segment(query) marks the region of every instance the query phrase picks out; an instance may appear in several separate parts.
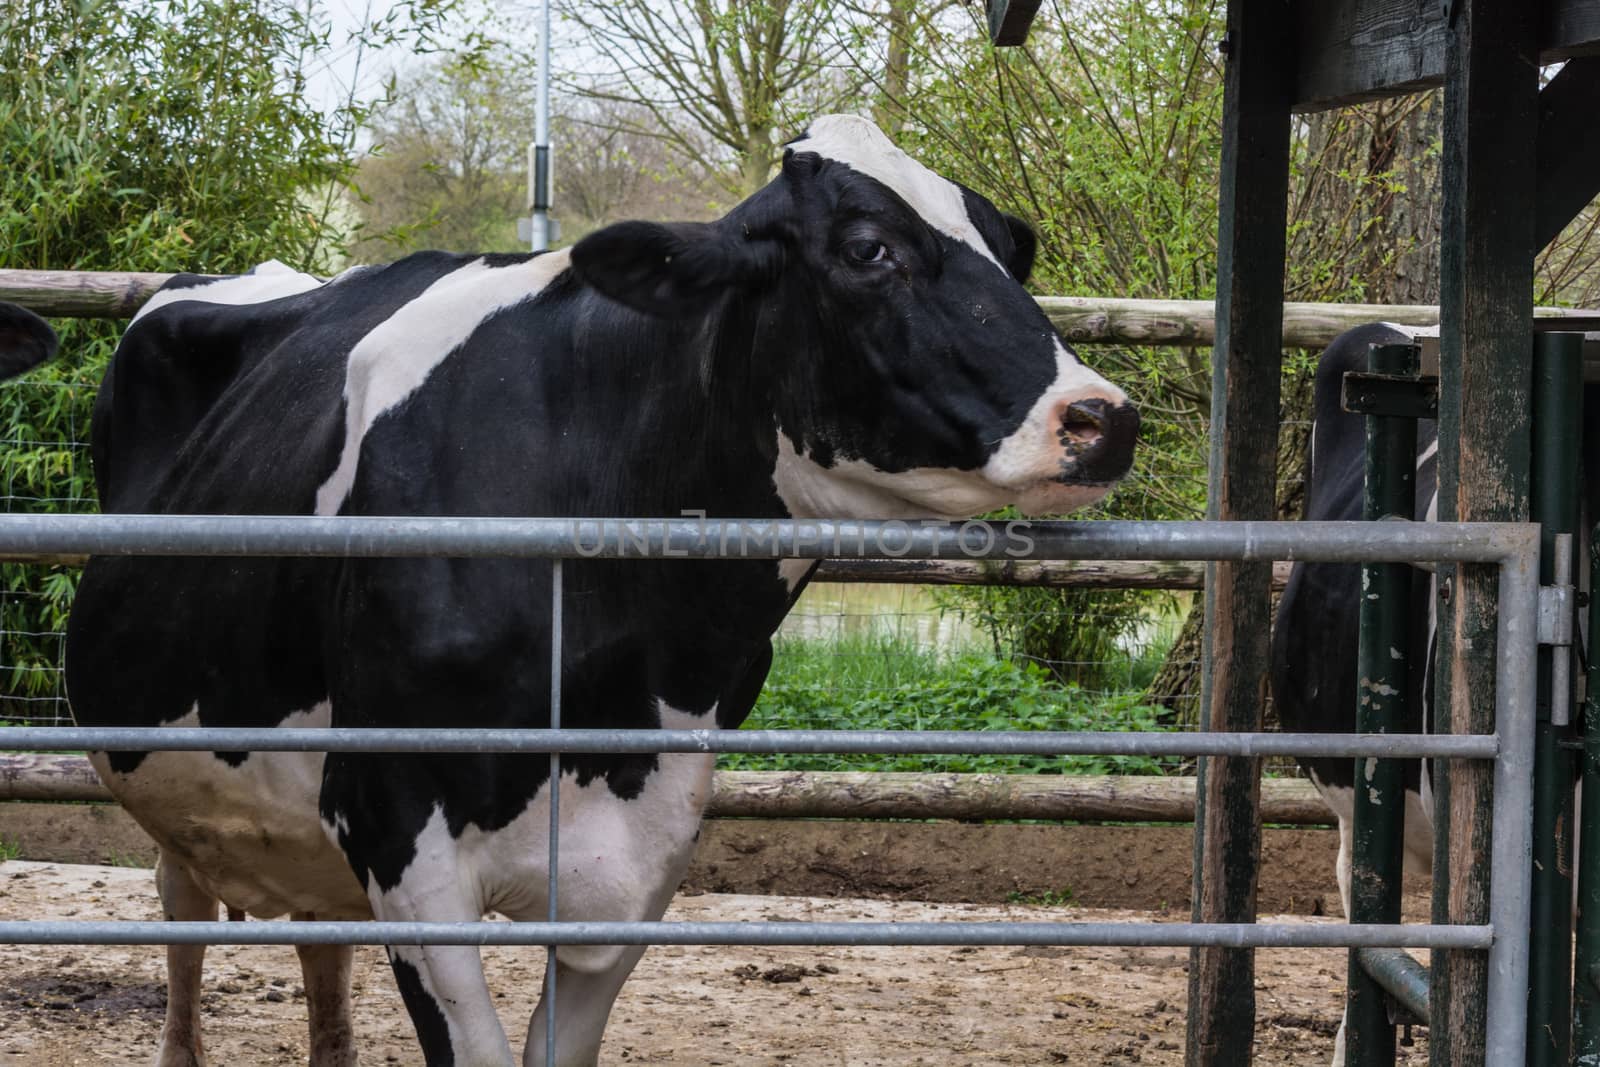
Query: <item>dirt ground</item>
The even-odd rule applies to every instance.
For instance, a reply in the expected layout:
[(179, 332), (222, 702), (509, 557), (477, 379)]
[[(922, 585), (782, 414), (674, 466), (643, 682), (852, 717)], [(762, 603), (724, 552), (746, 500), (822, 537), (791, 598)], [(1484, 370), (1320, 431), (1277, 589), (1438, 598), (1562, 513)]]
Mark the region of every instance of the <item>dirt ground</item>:
[[(1181, 949), (657, 947), (649, 951), (616, 1005), (602, 1058), (603, 1064), (768, 1065), (1175, 1064), (1182, 1060), (1187, 952)], [(0, 1064), (148, 1064), (157, 1045), (164, 997), (160, 948), (0, 946)], [(214, 947), (208, 957), (205, 1009), (213, 1065), (305, 1063), (303, 994), (293, 951), (282, 947)], [(1327, 1060), (1341, 1005), (1345, 953), (1338, 950), (1271, 950), (1257, 954), (1257, 1064), (1312, 1064)], [(1031, 904), (974, 904), (714, 893), (690, 889), (676, 900), (668, 920), (1138, 920), (1152, 917), (1148, 911)], [(150, 871), (137, 868), (12, 861), (0, 864), (0, 918), (155, 919), (158, 914)], [(419, 1064), (421, 1059), (380, 949), (359, 949), (354, 984), (357, 1029), (365, 1063)], [(543, 950), (485, 949), (488, 980), (513, 1043), (520, 1042), (543, 975)], [(1425, 1063), (1425, 1036), (1402, 1051), (1402, 1064)], [(1301, 914), (1285, 922), (1330, 922)], [(749, 855), (782, 851), (769, 844)]]

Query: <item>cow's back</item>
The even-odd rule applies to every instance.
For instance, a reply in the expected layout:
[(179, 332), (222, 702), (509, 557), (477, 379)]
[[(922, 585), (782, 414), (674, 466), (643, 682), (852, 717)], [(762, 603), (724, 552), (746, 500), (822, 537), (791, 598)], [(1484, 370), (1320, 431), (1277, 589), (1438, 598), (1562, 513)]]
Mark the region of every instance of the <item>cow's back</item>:
[[(163, 514), (311, 514), (321, 485), (337, 465), (343, 435), (345, 366), (352, 347), (465, 257), (426, 253), (383, 268), (362, 269), (329, 283), (284, 271), (214, 281), (182, 276), (151, 300), (120, 343), (97, 399), (93, 439), (96, 482), (106, 512)], [(329, 560), (204, 557), (95, 557), (86, 566), (68, 628), (67, 682), (74, 715), (84, 725), (316, 726), (331, 722), (326, 673), (326, 594), (337, 581), (337, 564)], [(343, 857), (328, 843), (317, 818), (322, 753), (101, 753), (92, 757), (123, 804), (173, 857), (216, 878), (206, 886), (232, 905), (260, 914), (302, 911), (359, 916), (368, 906)]]

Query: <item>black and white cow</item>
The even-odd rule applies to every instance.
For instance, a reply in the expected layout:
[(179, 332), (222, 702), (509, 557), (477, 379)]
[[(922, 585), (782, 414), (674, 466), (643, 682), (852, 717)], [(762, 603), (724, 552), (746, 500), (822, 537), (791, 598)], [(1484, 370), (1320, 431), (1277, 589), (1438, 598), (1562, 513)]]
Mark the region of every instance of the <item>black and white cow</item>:
[[(1280, 600), (1272, 641), (1271, 686), (1279, 721), (1286, 731), (1353, 732), (1356, 706), (1360, 580), (1360, 565), (1297, 561)], [(1309, 520), (1359, 520), (1362, 512), (1366, 419), (1341, 410), (1341, 386), (1345, 372), (1365, 370), (1370, 345), (1410, 342), (1424, 331), (1382, 323), (1354, 328), (1338, 336), (1321, 357), (1314, 385), (1314, 414), (1305, 517)], [(1421, 732), (1429, 727), (1423, 710), (1431, 706), (1436, 597), (1434, 583), (1419, 576), (1411, 585), (1410, 646), (1418, 658), (1410, 672), (1409, 721), (1396, 723), (1396, 731)], [(1357, 766), (1352, 759), (1319, 758), (1299, 760), (1338, 822), (1340, 841), (1336, 872), (1345, 915), (1350, 907), (1353, 799)], [(1432, 805), (1421, 761), (1406, 761), (1404, 854), (1406, 871), (1427, 874), (1432, 864)], [(1418, 422), (1416, 482), (1417, 520), (1432, 521), (1437, 513), (1437, 425), (1429, 419)], [(1600, 497), (1595, 466), (1589, 465), (1584, 490), (1586, 513)], [(1586, 430), (1589, 456), (1600, 427), (1590, 416)], [(1335, 1052), (1335, 1063), (1343, 1063), (1343, 1026)]]
[[(820, 118), (785, 153), (780, 176), (714, 224), (619, 223), (563, 251), (534, 256), (422, 254), (324, 282), (278, 267), (222, 281), (180, 276), (149, 301), (124, 337), (98, 397), (92, 446), (103, 507), (112, 512), (487, 516), (663, 516), (694, 508), (727, 517), (967, 517), (1013, 501), (1032, 513), (1064, 513), (1099, 499), (1130, 467), (1139, 418), (1123, 392), (1081, 365), (1022, 287), (1036, 247), (1029, 229), (969, 190), (923, 169), (862, 118)], [(103, 559), (87, 565), (69, 627), (66, 674), (75, 715), (82, 724), (539, 727), (548, 724), (549, 563), (505, 560)], [(161, 846), (160, 894), (170, 919), (215, 919), (219, 900), (253, 915), (401, 920), (543, 919), (546, 907), (547, 760), (539, 755), (95, 754), (104, 781)], [(580, 727), (738, 727), (770, 666), (770, 638), (811, 569), (804, 561), (581, 561), (565, 574), (564, 723)], [(661, 915), (689, 860), (711, 779), (707, 755), (594, 756), (564, 760), (560, 900), (563, 919), (644, 920)], [(514, 1059), (473, 947), (399, 948), (389, 955), (428, 1064), (508, 1064)], [(642, 948), (561, 947), (558, 1054), (561, 1064), (595, 1064), (609, 1009)], [(348, 1006), (349, 950), (303, 949), (316, 1064), (353, 1062)], [(162, 1065), (198, 1061), (201, 948), (171, 948)], [(522, 1063), (544, 1064), (544, 1006), (532, 1016)]]

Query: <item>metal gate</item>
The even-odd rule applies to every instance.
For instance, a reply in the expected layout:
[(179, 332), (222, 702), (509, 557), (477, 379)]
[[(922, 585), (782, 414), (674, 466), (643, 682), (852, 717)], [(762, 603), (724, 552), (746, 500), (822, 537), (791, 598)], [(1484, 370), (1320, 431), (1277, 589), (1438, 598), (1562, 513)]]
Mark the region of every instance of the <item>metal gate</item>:
[[(555, 782), (563, 753), (780, 752), (1087, 754), (1174, 756), (1300, 756), (1478, 759), (1495, 761), (1489, 920), (1486, 925), (1382, 924), (1013, 923), (591, 922), (556, 920), (559, 790), (551, 790), (548, 922), (0, 922), (0, 944), (32, 944), (691, 945), (1015, 945), (1302, 947), (1407, 947), (1488, 951), (1487, 1063), (1514, 1063), (1523, 1057), (1527, 1009), (1540, 527), (1530, 524), (1040, 522), (1025, 524), (1026, 549), (1015, 538), (1017, 524), (713, 520), (346, 518), (238, 516), (0, 516), (0, 553), (12, 558), (73, 553), (112, 555), (549, 558), (553, 569), (552, 722), (549, 729), (9, 728), (5, 738), (12, 749), (548, 753)], [(1314, 561), (1362, 563), (1440, 562), (1494, 566), (1499, 571), (1494, 733), (1481, 735), (1374, 734), (859, 731), (574, 730), (560, 725), (560, 674), (563, 559), (728, 558)], [(557, 992), (553, 952), (545, 983), (552, 1013)]]

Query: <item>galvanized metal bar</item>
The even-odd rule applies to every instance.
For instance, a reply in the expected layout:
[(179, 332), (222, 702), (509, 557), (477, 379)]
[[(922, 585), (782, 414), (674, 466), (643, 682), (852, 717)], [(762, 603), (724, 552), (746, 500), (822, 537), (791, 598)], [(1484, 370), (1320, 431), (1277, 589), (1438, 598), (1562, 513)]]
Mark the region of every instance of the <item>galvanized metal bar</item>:
[(1077, 521), (941, 522), (705, 519), (404, 518), (175, 515), (11, 515), (0, 515), (0, 553), (11, 559), (40, 554), (380, 557), (777, 559), (790, 558), (1098, 559), (1368, 562), (1445, 561), (1495, 563), (1515, 550), (1523, 525), (1514, 523), (1369, 524), (1332, 522), (1189, 522)]
[(671, 752), (996, 754), (1017, 755), (1283, 756), (1494, 759), (1501, 747), (1495, 735), (1384, 734), (1380, 735), (1257, 732), (1097, 732), (786, 730), (477, 729), (443, 728), (6, 727), (0, 735), (0, 745), (16, 751), (310, 751), (436, 753), (667, 753)]
[(1586, 700), (1584, 707), (1582, 775), (1582, 809), (1579, 833), (1578, 910), (1575, 971), (1573, 1059), (1574, 1067), (1600, 1067), (1600, 525), (1592, 531), (1589, 546), (1590, 587)]
[(289, 921), (226, 923), (212, 922), (0, 921), (0, 944), (108, 944), (131, 945), (208, 944), (242, 945), (289, 944), (542, 946), (547, 945), (589, 945), (958, 946), (962, 945), (1195, 946), (1290, 948), (1355, 946), (1484, 949), (1494, 940), (1491, 926), (1432, 926), (1424, 924), (1247, 923), (849, 922), (439, 922)]
[[(1570, 700), (1570, 646), (1539, 645), (1537, 671), (1532, 854), (1530, 980), (1526, 1057), (1530, 1067), (1565, 1067), (1570, 1057), (1573, 776), (1570, 728), (1565, 711)], [(1578, 465), (1582, 439), (1582, 334), (1552, 333), (1533, 338), (1532, 402), (1531, 517), (1541, 526), (1540, 584), (1555, 585), (1564, 573), (1570, 583), (1571, 537), (1577, 532), (1580, 488)]]
[(1521, 1063), (1526, 1051), (1529, 981), (1529, 935), (1531, 915), (1531, 839), (1532, 831), (1539, 553), (1536, 527), (1529, 527), (1527, 549), (1499, 567), (1495, 684), (1495, 725), (1501, 748), (1493, 767), (1489, 918), (1495, 935), (1488, 957), (1485, 1064)]
[[(1355, 718), (1357, 732), (1377, 735), (1394, 731), (1397, 722), (1409, 721), (1410, 685), (1410, 634), (1412, 568), (1405, 563), (1369, 563), (1362, 566)], [(1354, 776), (1350, 922), (1399, 923), (1406, 794), (1401, 763), (1394, 759), (1357, 760)], [(1365, 419), (1365, 466), (1362, 520), (1376, 522), (1392, 515), (1411, 516), (1415, 512), (1416, 428), (1415, 417), (1368, 414)], [(1348, 1061), (1366, 1067), (1387, 1067), (1395, 1062), (1396, 1040), (1383, 987), (1366, 971), (1357, 952), (1352, 949), (1347, 964), (1346, 1046)], [(1420, 368), (1420, 349), (1415, 344), (1371, 345), (1368, 371), (1392, 381), (1415, 382)]]
[[(1429, 969), (1403, 949), (1389, 948), (1361, 947), (1353, 950), (1363, 969), (1402, 1009), (1421, 1022), (1426, 1022), (1429, 1017)], [(1365, 1063), (1348, 1054), (1346, 1062)]]
[[(551, 565), (550, 712), (550, 730), (560, 729), (562, 708), (563, 617), (563, 559), (556, 558)], [(549, 756), (549, 796), (547, 914), (548, 922), (553, 924), (559, 921), (558, 894), (561, 761), (561, 753), (553, 750)], [(557, 946), (553, 942), (547, 946), (544, 999), (546, 1030), (546, 1063), (552, 1065), (559, 1063), (556, 1056)]]

